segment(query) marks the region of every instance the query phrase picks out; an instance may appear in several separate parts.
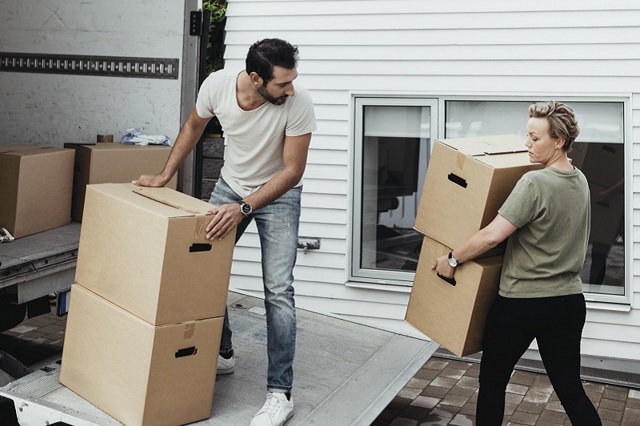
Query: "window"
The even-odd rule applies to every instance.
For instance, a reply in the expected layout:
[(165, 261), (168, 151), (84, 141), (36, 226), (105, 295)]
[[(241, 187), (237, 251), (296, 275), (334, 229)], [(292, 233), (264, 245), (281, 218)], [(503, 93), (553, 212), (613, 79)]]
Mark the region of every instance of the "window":
[[(574, 109), (581, 130), (570, 156), (574, 164), (585, 174), (590, 186), (592, 215), (591, 234), (587, 256), (581, 275), (584, 292), (601, 295), (618, 296), (627, 294), (625, 282), (625, 246), (624, 145), (624, 102), (596, 102), (566, 101)], [(446, 101), (445, 124), (445, 138), (453, 138), (512, 133), (525, 138), (528, 106), (535, 101)]]
[(437, 104), (434, 100), (421, 99), (356, 98), (356, 129), (355, 170), (356, 176), (354, 181), (358, 183), (354, 192), (354, 230), (352, 275), (361, 280), (383, 280), (387, 283), (406, 283), (413, 280), (422, 237), (413, 227), (426, 171), (431, 140), (437, 122), (435, 113)]
[[(516, 134), (525, 139), (528, 105), (543, 99), (491, 100), (486, 99), (355, 97), (355, 115), (353, 239), (351, 276), (352, 280), (397, 285), (411, 285), (419, 254), (421, 235), (413, 230), (433, 138), (460, 138), (485, 135)], [(620, 302), (620, 296), (629, 296), (628, 282), (625, 278), (626, 241), (625, 214), (625, 143), (624, 120), (625, 100), (601, 101), (565, 100), (576, 112), (581, 132), (570, 155), (574, 164), (583, 171), (589, 182), (592, 202), (591, 238), (585, 264), (581, 273), (585, 293), (594, 300)]]

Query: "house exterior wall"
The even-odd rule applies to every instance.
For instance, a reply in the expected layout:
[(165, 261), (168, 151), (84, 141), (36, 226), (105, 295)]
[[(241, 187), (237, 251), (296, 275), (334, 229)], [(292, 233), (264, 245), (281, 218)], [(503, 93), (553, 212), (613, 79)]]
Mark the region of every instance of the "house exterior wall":
[[(589, 303), (582, 353), (594, 360), (620, 360), (640, 364), (640, 180), (640, 4), (623, 0), (561, 2), (545, 0), (534, 3), (493, 0), (484, 2), (435, 0), (356, 1), (306, 0), (274, 1), (260, 0), (230, 0), (227, 10), (226, 67), (242, 69), (249, 44), (266, 37), (280, 37), (300, 46), (299, 83), (310, 89), (316, 108), (318, 131), (313, 135), (304, 184), (300, 235), (321, 238), (321, 249), (299, 254), (295, 271), (297, 306), (390, 330), (419, 336), (403, 319), (411, 288), (349, 281), (352, 183), (353, 163), (352, 94), (387, 95), (547, 96), (551, 98), (594, 96), (612, 96), (629, 100), (625, 126), (627, 177), (627, 234), (626, 269), (631, 291), (629, 304)], [(253, 225), (237, 246), (231, 284), (234, 289), (259, 296), (262, 292), (259, 241)]]

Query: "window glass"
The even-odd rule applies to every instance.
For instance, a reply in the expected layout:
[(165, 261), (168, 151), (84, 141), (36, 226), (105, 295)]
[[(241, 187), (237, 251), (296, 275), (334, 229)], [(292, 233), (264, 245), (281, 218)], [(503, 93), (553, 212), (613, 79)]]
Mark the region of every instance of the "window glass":
[(357, 124), (361, 130), (359, 148), (356, 153), (357, 172), (360, 178), (360, 190), (355, 192), (356, 230), (355, 228), (353, 275), (362, 278), (393, 280), (411, 281), (416, 268), (422, 236), (413, 229), (420, 195), (426, 172), (430, 139), (435, 121), (433, 117), (433, 107), (423, 102), (381, 99), (377, 100), (363, 99), (358, 103)]
[[(585, 174), (590, 186), (592, 219), (589, 248), (581, 275), (584, 291), (604, 295), (625, 295), (625, 273), (624, 216), (625, 208), (624, 183), (623, 102), (567, 102), (575, 111), (581, 131), (572, 151), (569, 155), (575, 165)], [(530, 102), (480, 101), (446, 101), (445, 128), (446, 138), (457, 138), (511, 133), (526, 138), (526, 124)]]

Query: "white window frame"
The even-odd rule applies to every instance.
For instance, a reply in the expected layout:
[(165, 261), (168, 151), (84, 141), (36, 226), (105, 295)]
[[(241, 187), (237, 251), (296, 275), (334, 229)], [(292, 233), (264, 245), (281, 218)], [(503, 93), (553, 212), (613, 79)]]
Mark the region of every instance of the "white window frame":
[(585, 299), (593, 306), (605, 309), (610, 305), (614, 310), (621, 305), (630, 306), (632, 295), (633, 271), (633, 231), (632, 227), (633, 209), (633, 146), (631, 121), (632, 113), (632, 94), (551, 94), (523, 93), (485, 95), (477, 94), (469, 95), (461, 94), (421, 93), (409, 95), (405, 93), (366, 94), (352, 93), (353, 149), (351, 157), (353, 168), (351, 187), (352, 196), (350, 204), (352, 211), (350, 218), (348, 273), (347, 285), (353, 287), (373, 288), (391, 291), (410, 291), (415, 274), (406, 272), (368, 270), (374, 273), (367, 277), (357, 268), (361, 253), (359, 243), (361, 236), (360, 229), (361, 199), (356, 190), (362, 186), (362, 168), (361, 164), (363, 147), (362, 117), (355, 112), (364, 105), (427, 105), (420, 103), (428, 100), (432, 113), (432, 121), (437, 118), (437, 125), (432, 125), (432, 129), (436, 129), (436, 133), (431, 135), (431, 148), (435, 139), (445, 137), (445, 101), (472, 101), (535, 102), (555, 99), (570, 103), (585, 102), (614, 102), (623, 104), (623, 112), (625, 167), (625, 186), (624, 190), (625, 210), (625, 231), (624, 240), (625, 260), (624, 295), (611, 295), (585, 292)]

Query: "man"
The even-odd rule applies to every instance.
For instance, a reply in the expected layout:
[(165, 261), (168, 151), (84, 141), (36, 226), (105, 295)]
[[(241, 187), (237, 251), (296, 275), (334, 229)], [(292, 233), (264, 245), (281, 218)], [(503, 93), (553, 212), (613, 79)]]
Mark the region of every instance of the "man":
[[(222, 238), (237, 227), (236, 243), (251, 221), (255, 218), (261, 244), (263, 279), (267, 317), (268, 391), (266, 403), (251, 421), (252, 426), (283, 425), (293, 414), (292, 390), (296, 326), (292, 272), (296, 258), (300, 211), (301, 181), (305, 166), (312, 132), (317, 130), (311, 97), (306, 90), (294, 91), (293, 81), (297, 78), (298, 48), (280, 39), (264, 39), (251, 45), (246, 60), (246, 69), (240, 73), (224, 70), (213, 73), (203, 83), (194, 109), (183, 125), (163, 171), (158, 175), (144, 175), (133, 183), (143, 186), (163, 187), (175, 173), (184, 159), (197, 143), (210, 119), (216, 115), (225, 133), (227, 145), (221, 176), (211, 196), (213, 218), (206, 229), (208, 238), (212, 240)], [(235, 364), (227, 311), (225, 318), (218, 364), (218, 374), (232, 374)]]

